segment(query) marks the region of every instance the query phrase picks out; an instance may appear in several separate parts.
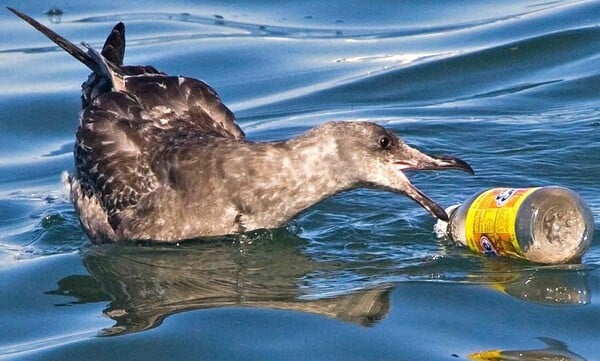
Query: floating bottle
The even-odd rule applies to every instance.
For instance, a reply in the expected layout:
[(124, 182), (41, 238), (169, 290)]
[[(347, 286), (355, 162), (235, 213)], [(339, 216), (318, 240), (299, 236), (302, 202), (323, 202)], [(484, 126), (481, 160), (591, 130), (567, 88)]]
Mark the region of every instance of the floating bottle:
[(440, 220), (435, 227), (437, 233), (467, 247), (476, 252), (486, 254), (522, 258), (535, 262), (549, 264), (565, 263), (579, 260), (589, 247), (593, 237), (594, 222), (591, 210), (577, 193), (565, 188), (554, 186), (532, 188), (493, 188), (477, 194), (458, 206), (448, 207), (447, 212), (450, 217), (448, 223)]

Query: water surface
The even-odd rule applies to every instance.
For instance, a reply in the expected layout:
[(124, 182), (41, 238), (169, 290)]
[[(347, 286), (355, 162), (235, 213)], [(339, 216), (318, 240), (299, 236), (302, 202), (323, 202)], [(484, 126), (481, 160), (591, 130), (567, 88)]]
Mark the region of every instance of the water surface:
[[(1, 296), (0, 359), (114, 359), (465, 360), (596, 360), (599, 354), (600, 293), (600, 196), (597, 177), (600, 173), (600, 1), (407, 1), (353, 2), (149, 1), (77, 3), (58, 0), (5, 3), (32, 15), (76, 43), (83, 41), (99, 47), (116, 21), (127, 23), (127, 64), (151, 64), (165, 72), (201, 78), (213, 86), (237, 116), (249, 139), (262, 140), (289, 138), (323, 122), (337, 120), (372, 120), (392, 129), (412, 145), (433, 154), (452, 154), (468, 161), (476, 169), (476, 177), (453, 172), (410, 174), (411, 180), (440, 204), (452, 205), (487, 187), (561, 185), (579, 192), (594, 211), (596, 236), (582, 264), (549, 267), (513, 260), (484, 258), (435, 238), (432, 217), (406, 197), (363, 189), (340, 194), (304, 212), (287, 229), (249, 234), (241, 238), (153, 247), (131, 245), (91, 246), (82, 231), (71, 205), (66, 201), (59, 175), (74, 168), (71, 152), (79, 108), (79, 87), (88, 70), (6, 10), (0, 11), (0, 249), (0, 282)], [(52, 6), (63, 11), (59, 17), (48, 13)]]

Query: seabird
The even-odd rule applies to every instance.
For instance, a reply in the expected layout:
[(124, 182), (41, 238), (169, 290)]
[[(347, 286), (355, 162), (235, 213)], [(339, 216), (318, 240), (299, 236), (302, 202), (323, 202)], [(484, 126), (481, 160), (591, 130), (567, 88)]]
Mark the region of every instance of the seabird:
[(340, 192), (362, 187), (378, 189), (407, 195), (439, 219), (448, 220), (445, 210), (411, 184), (403, 171), (457, 169), (473, 173), (469, 164), (455, 157), (427, 155), (408, 145), (391, 131), (371, 122), (328, 122), (291, 139), (271, 142), (247, 141), (233, 114), (210, 86), (197, 79), (167, 75), (150, 66), (123, 66), (125, 48), (124, 25), (120, 22), (113, 28), (100, 53), (84, 42), (80, 48), (25, 14), (9, 7), (10, 11), (30, 24), (90, 69), (92, 73), (82, 85), (82, 109), (74, 148), (75, 172), (66, 179), (72, 201), (86, 233), (93, 242), (101, 243), (125, 240), (157, 242), (177, 242), (194, 238), (237, 234), (252, 230), (282, 227), (299, 213), (326, 198)]

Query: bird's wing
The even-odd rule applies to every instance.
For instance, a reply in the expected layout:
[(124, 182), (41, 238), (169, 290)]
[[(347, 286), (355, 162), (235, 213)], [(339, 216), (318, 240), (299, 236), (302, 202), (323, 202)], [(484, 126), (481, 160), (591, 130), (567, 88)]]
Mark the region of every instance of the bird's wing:
[(192, 132), (201, 137), (211, 136), (241, 140), (245, 137), (243, 132), (237, 124), (234, 114), (223, 104), (214, 90), (202, 81), (191, 78), (171, 76), (160, 74), (145, 74), (138, 76), (128, 76), (124, 77), (125, 92), (134, 97), (143, 110), (142, 117), (145, 125), (164, 131), (168, 134), (179, 131), (187, 133)]
[(215, 93), (203, 83), (193, 79), (156, 74), (139, 76), (125, 76), (124, 81), (126, 91), (105, 93), (95, 98), (81, 113), (81, 124), (78, 130), (75, 151), (77, 177), (84, 192), (89, 196), (97, 197), (108, 214), (109, 223), (116, 230), (121, 222), (122, 211), (136, 206), (141, 197), (155, 191), (158, 187), (169, 187), (169, 152), (175, 152), (188, 142), (202, 146), (201, 139), (244, 139), (244, 134), (235, 123), (233, 115), (218, 99)]
[(84, 193), (89, 197), (96, 197), (108, 214), (110, 225), (116, 230), (118, 223), (118, 216), (121, 211), (136, 205), (140, 197), (158, 188), (160, 184), (150, 166), (149, 153), (150, 148), (143, 137), (138, 131), (141, 127), (141, 117), (142, 109), (135, 99), (125, 93), (107, 93), (97, 97), (81, 114), (81, 124), (77, 132), (74, 153), (77, 178)]
[(32, 18), (14, 9), (8, 9), (30, 24), (74, 57), (91, 69), (92, 73), (82, 87), (82, 102), (81, 123), (77, 132), (75, 150), (76, 176), (83, 192), (88, 196), (97, 198), (108, 215), (111, 226), (116, 230), (121, 220), (121, 212), (136, 206), (140, 198), (169, 183), (164, 171), (168, 166), (165, 154), (178, 149), (180, 145), (200, 139), (216, 139), (243, 140), (245, 135), (236, 122), (235, 116), (222, 102), (214, 90), (202, 81), (185, 77), (169, 76), (149, 66), (123, 66), (125, 45), (124, 26), (121, 22), (115, 26), (100, 53), (84, 44), (86, 49), (80, 48)]

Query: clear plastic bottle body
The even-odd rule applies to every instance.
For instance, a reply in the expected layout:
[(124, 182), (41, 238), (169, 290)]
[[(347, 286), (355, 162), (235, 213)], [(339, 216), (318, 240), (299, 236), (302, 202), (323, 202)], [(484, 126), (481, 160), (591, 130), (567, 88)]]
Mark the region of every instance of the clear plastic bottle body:
[(494, 188), (474, 195), (456, 208), (449, 211), (450, 219), (445, 232), (449, 238), (470, 248), (476, 252), (506, 256), (524, 258), (534, 262), (551, 264), (562, 263), (578, 260), (588, 249), (593, 237), (594, 223), (591, 210), (576, 193), (563, 187), (549, 186), (536, 188)]

